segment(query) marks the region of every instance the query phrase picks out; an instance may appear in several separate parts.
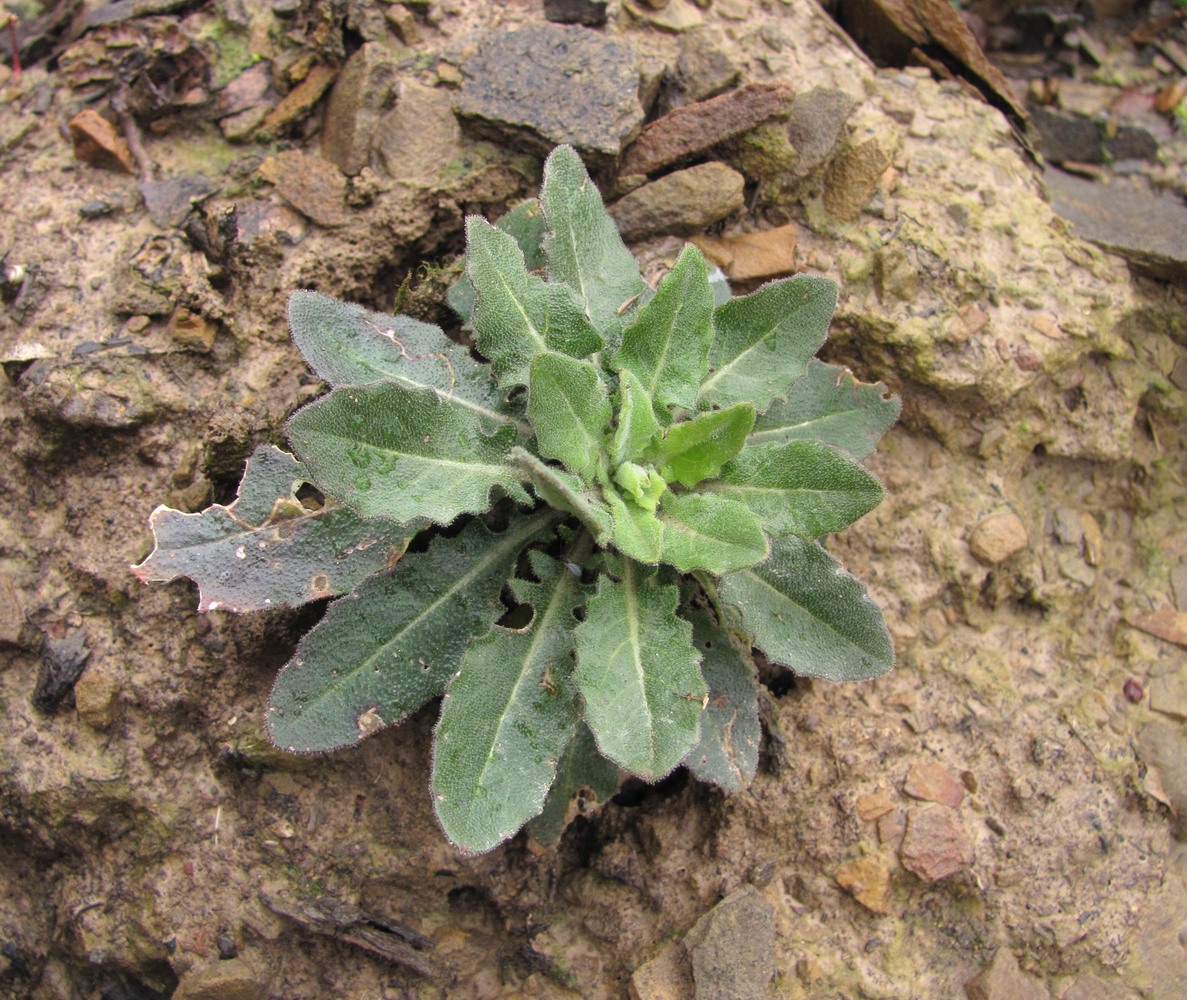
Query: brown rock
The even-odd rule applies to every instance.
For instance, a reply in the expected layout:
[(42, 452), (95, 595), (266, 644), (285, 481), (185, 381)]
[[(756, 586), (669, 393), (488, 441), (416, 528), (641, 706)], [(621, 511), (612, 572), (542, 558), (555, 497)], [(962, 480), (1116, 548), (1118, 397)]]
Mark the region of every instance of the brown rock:
[(0, 575), (0, 645), (19, 645), (24, 624), (24, 613), (20, 605), (14, 584), (7, 575)]
[(937, 761), (913, 765), (909, 770), (904, 783), (904, 792), (911, 797), (922, 800), (936, 802), (956, 809), (963, 801), (965, 790), (958, 777)]
[(1154, 711), (1182, 719), (1187, 719), (1187, 667), (1179, 670), (1153, 678), (1149, 683), (1150, 708)]
[(278, 191), (291, 205), (318, 225), (332, 227), (344, 224), (348, 220), (345, 205), (346, 179), (336, 166), (321, 158), (298, 151), (283, 151), (261, 165), (261, 172), (273, 177)]
[(410, 46), (418, 44), (422, 39), (421, 30), (412, 12), (402, 5), (397, 3), (387, 8), (385, 15), (388, 22), (404, 44)]
[(685, 937), (685, 946), (691, 959), (697, 1000), (767, 1000), (775, 973), (775, 908), (750, 884), (726, 897), (699, 919)]
[(174, 995), (174, 1000), (260, 1000), (266, 993), (265, 984), (257, 972), (240, 957), (219, 962), (185, 973)]
[(926, 882), (932, 883), (955, 873), (972, 862), (972, 852), (968, 837), (956, 814), (947, 808), (934, 806), (908, 810), (906, 830), (900, 850), (900, 859), (904, 867)]
[(217, 324), (200, 314), (194, 313), (184, 307), (178, 309), (171, 317), (169, 323), (169, 333), (175, 343), (186, 349), (206, 353), (212, 349), (217, 333)]
[(885, 859), (876, 855), (872, 855), (845, 864), (835, 873), (835, 879), (841, 887), (852, 894), (856, 900), (872, 912), (879, 914), (889, 913), (889, 897), (890, 871)]
[(894, 800), (888, 792), (882, 789), (859, 796), (856, 802), (856, 811), (859, 818), (867, 822), (877, 820), (891, 811), (894, 807)]
[(86, 109), (74, 117), (68, 125), (76, 157), (80, 160), (96, 167), (121, 170), (129, 174), (136, 174), (135, 163), (127, 143), (114, 125), (93, 109)]
[(266, 117), (262, 124), (262, 131), (269, 134), (278, 135), (287, 133), (293, 126), (306, 118), (317, 103), (333, 83), (337, 75), (337, 70), (320, 64), (313, 66), (303, 80), (286, 95)]
[(1030, 542), (1024, 524), (1012, 511), (1003, 510), (994, 513), (977, 524), (971, 534), (969, 541), (970, 550), (977, 559), (988, 565), (995, 565), (1026, 548)]
[(1094, 516), (1088, 512), (1081, 512), (1079, 516), (1083, 533), (1084, 557), (1086, 562), (1091, 566), (1096, 567), (1100, 565), (1103, 554), (1103, 534), (1099, 524)]
[(660, 7), (653, 3), (632, 4), (629, 0), (624, 0), (623, 7), (636, 17), (662, 30), (674, 33), (688, 31), (702, 26), (705, 22), (704, 16), (698, 8), (687, 0), (669, 0)]
[(846, 121), (859, 102), (847, 93), (835, 89), (819, 86), (795, 99), (787, 122), (788, 138), (798, 155), (792, 168), (790, 180), (797, 183), (822, 166), (831, 154)]
[(879, 817), (877, 821), (878, 840), (880, 845), (891, 847), (897, 847), (901, 842), (905, 832), (906, 824), (906, 818), (904, 810), (895, 808)]
[(379, 164), (392, 179), (411, 184), (428, 184), (461, 150), (461, 130), (453, 109), (453, 97), (448, 91), (405, 79), (400, 82), (396, 107), (382, 118), (375, 133), (374, 147)]
[(676, 109), (644, 127), (639, 137), (627, 150), (620, 165), (620, 173), (650, 175), (666, 167), (705, 152), (719, 144), (742, 134), (771, 118), (786, 116), (790, 111), (794, 97), (789, 87), (775, 84), (751, 84), (720, 96)]
[(80, 717), (86, 724), (97, 730), (102, 730), (111, 725), (114, 717), (114, 700), (119, 687), (114, 678), (103, 669), (92, 665), (84, 671), (74, 687), (75, 704)]
[(383, 113), (392, 106), (397, 69), (395, 61), (384, 46), (374, 41), (364, 45), (350, 57), (334, 84), (326, 108), (324, 126), (321, 138), (321, 156), (352, 177), (368, 164), (373, 134)]
[(626, 241), (636, 241), (660, 234), (692, 235), (744, 207), (744, 177), (721, 162), (710, 162), (666, 175), (631, 192), (608, 209)]
[(1152, 612), (1127, 615), (1126, 622), (1132, 626), (1166, 641), (1187, 647), (1187, 612), (1182, 612), (1169, 608), (1162, 608)]
[(982, 972), (965, 984), (965, 990), (968, 1000), (1050, 1000), (1050, 995), (1045, 986), (1022, 972), (1012, 953), (1007, 948), (999, 948), (991, 962)]
[(635, 970), (631, 977), (629, 989), (631, 1000), (682, 1000), (695, 994), (692, 971), (685, 948), (678, 942), (671, 942), (653, 958)]
[(699, 247), (708, 259), (717, 264), (729, 278), (740, 282), (755, 281), (793, 273), (796, 266), (796, 249), (798, 229), (794, 224), (788, 224), (777, 228), (727, 237), (694, 236), (691, 241)]
[(891, 165), (891, 155), (880, 138), (876, 137), (842, 150), (825, 171), (823, 205), (829, 216), (839, 221), (850, 222), (857, 220), (865, 206), (877, 191), (879, 181), (886, 168)]

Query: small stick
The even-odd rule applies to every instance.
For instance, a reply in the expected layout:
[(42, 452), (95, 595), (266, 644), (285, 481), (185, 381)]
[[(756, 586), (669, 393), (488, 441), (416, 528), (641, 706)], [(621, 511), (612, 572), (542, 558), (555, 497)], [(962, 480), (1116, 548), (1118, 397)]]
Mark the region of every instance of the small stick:
[(120, 91), (111, 98), (111, 106), (118, 116), (123, 134), (129, 149), (137, 163), (140, 171), (141, 181), (151, 181), (153, 177), (153, 165), (144, 148), (139, 127), (128, 110), (124, 93)]

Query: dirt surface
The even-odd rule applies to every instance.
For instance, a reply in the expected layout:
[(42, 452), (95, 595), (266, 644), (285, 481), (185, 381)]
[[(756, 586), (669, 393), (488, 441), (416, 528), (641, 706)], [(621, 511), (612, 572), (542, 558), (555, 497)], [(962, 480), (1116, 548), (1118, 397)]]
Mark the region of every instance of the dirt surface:
[[(128, 571), (151, 547), (147, 516), (159, 502), (189, 510), (231, 500), (246, 457), (258, 442), (281, 443), (286, 414), (322, 390), (287, 339), (285, 293), (304, 286), (390, 310), (407, 275), (404, 309), (445, 322), (442, 269), (460, 253), (466, 213), (498, 214), (539, 184), (540, 153), (443, 120), (381, 163), (344, 175), (320, 155), (327, 82), (365, 39), (393, 51), (402, 101), (454, 94), (480, 32), (542, 23), (538, 4), (433, 1), (384, 7), (306, 4), (156, 5), (156, 15), (104, 25), (45, 44), (19, 76), (0, 70), (0, 292), (0, 995), (37, 998), (608, 997), (729, 996), (708, 948), (750, 964), (746, 940), (768, 940), (771, 997), (953, 998), (993, 961), (992, 997), (1179, 998), (1187, 981), (1187, 627), (1187, 291), (1133, 274), (1122, 260), (1079, 241), (1044, 199), (1042, 179), (1002, 115), (955, 81), (937, 82), (927, 70), (876, 69), (815, 5), (795, 0), (671, 1), (666, 17), (695, 17), (738, 81), (835, 88), (854, 106), (812, 172), (791, 183), (732, 152), (747, 181), (747, 208), (714, 227), (716, 236), (795, 226), (797, 267), (837, 278), (842, 296), (826, 357), (903, 395), (904, 417), (869, 462), (890, 491), (882, 507), (829, 545), (884, 606), (900, 659), (893, 674), (861, 686), (798, 682), (772, 671), (760, 772), (747, 793), (727, 796), (678, 772), (655, 788), (630, 787), (594, 817), (577, 819), (555, 851), (519, 839), (480, 859), (460, 858), (436, 828), (426, 787), (435, 707), (345, 753), (298, 759), (269, 748), (261, 724), (272, 678), (322, 607), (247, 615), (197, 614), (192, 584), (143, 586)], [(206, 193), (148, 214), (135, 176), (73, 144), (66, 124), (87, 106), (105, 110), (117, 136), (137, 135), (153, 181), (202, 173)], [(613, 5), (601, 34), (636, 52), (648, 97), (668, 101), (685, 36)], [(239, 126), (215, 125), (217, 89), (264, 61), (274, 74), (271, 95), (245, 99)], [(139, 80), (145, 66), (110, 68), (130, 51), (153, 51), (158, 81), (122, 121), (113, 80)], [(661, 233), (636, 248), (653, 273), (672, 261), (681, 241)], [(193, 94), (176, 84), (200, 62)]]

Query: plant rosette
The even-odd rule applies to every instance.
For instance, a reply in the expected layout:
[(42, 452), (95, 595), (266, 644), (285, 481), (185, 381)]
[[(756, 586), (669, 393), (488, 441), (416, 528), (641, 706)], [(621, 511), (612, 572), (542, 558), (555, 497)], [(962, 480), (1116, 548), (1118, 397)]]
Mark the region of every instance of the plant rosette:
[[(261, 445), (249, 461), (235, 502), (191, 515), (160, 507), (150, 518), (157, 547), (134, 571), (143, 581), (189, 577), (199, 585), (201, 610), (247, 611), (336, 597), (276, 679), (267, 714), (269, 736), (284, 750), (309, 753), (350, 746), (442, 698), (432, 754), (431, 799), (445, 834), (464, 853), (487, 852), (525, 827), (543, 844), (557, 841), (572, 810), (604, 803), (627, 773), (653, 783), (679, 766), (730, 791), (746, 787), (756, 771), (760, 733), (753, 648), (797, 674), (840, 681), (874, 678), (893, 667), (893, 645), (879, 608), (820, 543), (878, 505), (883, 487), (861, 464), (899, 414), (900, 401), (817, 358), (837, 299), (832, 281), (798, 274), (737, 298), (688, 244), (654, 290), (646, 284), (575, 151), (562, 145), (546, 161), (541, 194), (492, 224), (477, 216), (467, 219), (465, 273), (449, 293), (483, 361), (434, 326), (302, 291), (290, 297), (289, 319), (296, 345), (330, 392), (296, 412), (287, 426), (293, 454)], [(325, 496), (320, 505), (297, 498), (305, 483)]]

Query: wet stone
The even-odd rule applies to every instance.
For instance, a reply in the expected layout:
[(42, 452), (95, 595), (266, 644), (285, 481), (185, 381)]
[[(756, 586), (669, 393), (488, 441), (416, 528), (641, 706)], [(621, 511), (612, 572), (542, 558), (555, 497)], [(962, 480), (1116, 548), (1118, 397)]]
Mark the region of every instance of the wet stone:
[(715, 161), (666, 175), (633, 191), (610, 207), (609, 211), (619, 228), (625, 241), (636, 241), (659, 235), (692, 235), (742, 209), (744, 205), (744, 177), (725, 165)]
[(957, 815), (950, 809), (938, 805), (908, 810), (906, 830), (900, 850), (900, 859), (904, 867), (926, 882), (933, 883), (956, 873), (972, 862), (972, 852), (968, 837)]
[(544, 0), (544, 17), (551, 22), (561, 24), (576, 24), (591, 27), (600, 27), (606, 23), (608, 0)]
[(542, 154), (560, 143), (569, 143), (585, 156), (604, 159), (615, 157), (643, 123), (643, 112), (638, 99), (639, 71), (635, 54), (624, 45), (582, 27), (550, 24), (488, 34), (462, 66), (464, 81), (458, 99), (458, 113), (474, 121), (475, 127), (502, 139), (527, 145)]
[(698, 920), (685, 937), (685, 946), (691, 959), (697, 1000), (767, 1000), (771, 995), (771, 986), (775, 973), (775, 908), (752, 886), (748, 885), (728, 896)]
[(976, 525), (969, 538), (970, 551), (980, 561), (988, 565), (995, 565), (1026, 548), (1030, 542), (1024, 524), (1012, 511), (1004, 510), (992, 514)]
[(874, 913), (886, 914), (889, 910), (890, 869), (885, 859), (874, 854), (845, 864), (835, 873), (835, 880), (840, 887), (848, 892), (862, 905)]
[(646, 126), (623, 158), (619, 172), (624, 175), (650, 175), (672, 165), (699, 155), (758, 126), (769, 119), (786, 115), (792, 106), (793, 94), (789, 87), (776, 84), (752, 84), (722, 95), (676, 109)]
[(384, 46), (376, 42), (368, 42), (352, 55), (335, 82), (327, 104), (321, 140), (321, 155), (348, 176), (356, 175), (369, 161), (372, 140), (381, 116), (393, 105), (397, 70), (395, 61)]
[(938, 762), (926, 762), (911, 766), (906, 775), (903, 791), (914, 799), (935, 802), (953, 808), (959, 807), (965, 797), (965, 789), (958, 776)]
[(1023, 973), (1012, 953), (1007, 948), (999, 948), (988, 967), (964, 985), (968, 1000), (1050, 1000), (1050, 994), (1040, 982)]

